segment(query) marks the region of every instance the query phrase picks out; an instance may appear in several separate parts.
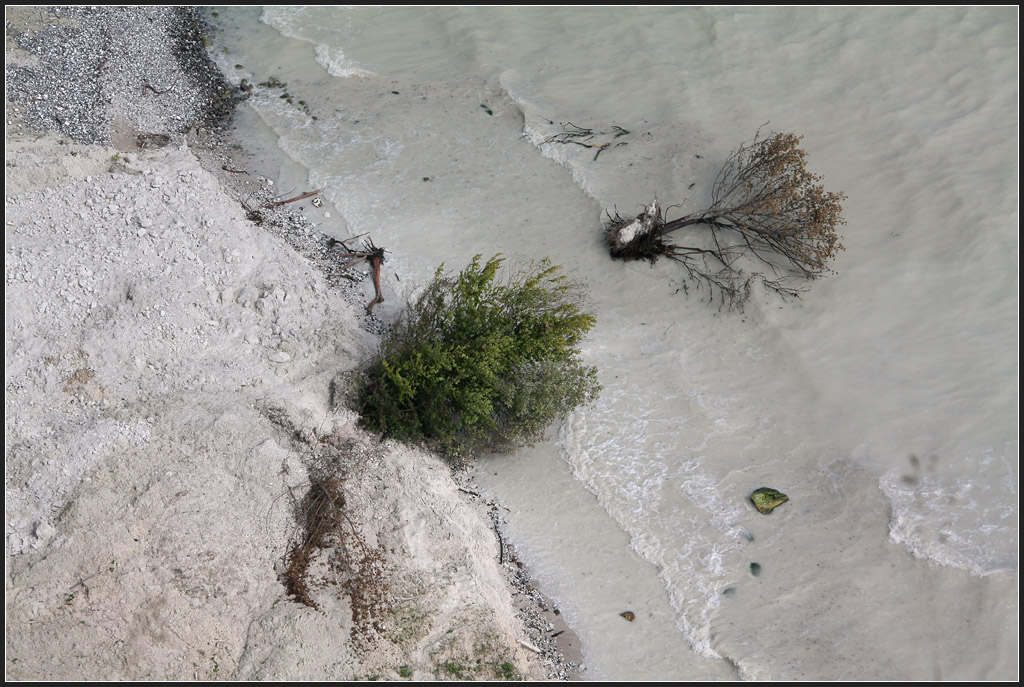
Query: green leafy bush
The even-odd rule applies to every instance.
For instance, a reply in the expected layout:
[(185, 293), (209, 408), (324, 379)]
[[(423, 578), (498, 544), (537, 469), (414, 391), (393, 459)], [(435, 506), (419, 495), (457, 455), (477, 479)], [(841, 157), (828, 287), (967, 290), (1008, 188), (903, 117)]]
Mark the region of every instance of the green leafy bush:
[(453, 456), (510, 450), (541, 437), (545, 428), (555, 419), (597, 398), (596, 368), (583, 366), (577, 345), (596, 320), (581, 309), (585, 297), (583, 285), (567, 279), (547, 260), (505, 271), (504, 279), (497, 278), (503, 258), (495, 256), (481, 266), (479, 255), (456, 277), (446, 274), (441, 266), (430, 284), (383, 341), (357, 395), (357, 406), (366, 427), (402, 441), (425, 442)]

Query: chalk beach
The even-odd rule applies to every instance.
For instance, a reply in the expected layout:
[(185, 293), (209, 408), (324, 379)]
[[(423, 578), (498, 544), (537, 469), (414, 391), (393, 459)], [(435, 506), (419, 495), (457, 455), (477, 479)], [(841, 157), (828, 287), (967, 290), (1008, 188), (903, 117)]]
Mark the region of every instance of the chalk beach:
[[(380, 323), (366, 317), (360, 276), (335, 269), (328, 240), (303, 218), (300, 203), (265, 210), (274, 193), (266, 179), (236, 170), (217, 129), (237, 94), (205, 59), (198, 13), (188, 8), (14, 8), (7, 9), (7, 79), (5, 159), (5, 490), (6, 677), (20, 680), (189, 679), (314, 679), (496, 677), (565, 678), (572, 668), (554, 645), (550, 608), (522, 577), (508, 550), (501, 554), (485, 501), (436, 456), (362, 433), (343, 399), (349, 379), (373, 346)], [(350, 535), (384, 562), (360, 571), (381, 578), (376, 630), (360, 631), (344, 581), (327, 576), (311, 586), (316, 609), (290, 599), (282, 580), (288, 551), (302, 535), (302, 505), (311, 485), (328, 474), (341, 480)]]

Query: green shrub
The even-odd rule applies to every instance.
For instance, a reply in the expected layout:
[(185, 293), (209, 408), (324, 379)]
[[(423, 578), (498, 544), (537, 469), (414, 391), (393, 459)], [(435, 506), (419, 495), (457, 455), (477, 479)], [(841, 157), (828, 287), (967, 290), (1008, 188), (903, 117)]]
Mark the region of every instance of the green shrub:
[(500, 281), (497, 274), (504, 259), (497, 255), (481, 267), (479, 255), (456, 278), (445, 273), (442, 265), (429, 285), (383, 341), (357, 395), (357, 406), (366, 427), (402, 441), (424, 442), (454, 457), (483, 452), (506, 452), (541, 437), (545, 428), (554, 420), (597, 397), (596, 369), (582, 365), (577, 345), (596, 322), (593, 316), (582, 311), (584, 285), (568, 280), (547, 260), (509, 270)]

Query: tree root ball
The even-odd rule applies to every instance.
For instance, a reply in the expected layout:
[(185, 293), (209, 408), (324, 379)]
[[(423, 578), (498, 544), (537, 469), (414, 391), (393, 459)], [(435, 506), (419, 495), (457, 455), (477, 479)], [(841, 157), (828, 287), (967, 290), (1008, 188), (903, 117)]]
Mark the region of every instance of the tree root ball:
[(667, 256), (669, 247), (661, 238), (660, 230), (665, 223), (657, 200), (654, 200), (639, 216), (627, 220), (617, 216), (612, 218), (605, 231), (605, 239), (612, 257), (623, 260), (647, 260), (653, 262), (660, 257)]

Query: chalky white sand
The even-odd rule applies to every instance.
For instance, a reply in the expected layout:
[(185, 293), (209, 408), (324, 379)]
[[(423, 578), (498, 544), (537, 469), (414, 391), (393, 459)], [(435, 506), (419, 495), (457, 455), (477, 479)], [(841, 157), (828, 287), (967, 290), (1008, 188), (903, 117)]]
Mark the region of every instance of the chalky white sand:
[[(139, 119), (114, 99), (95, 131), (124, 145), (81, 145), (56, 134), (38, 135), (26, 121), (32, 102), (7, 103), (5, 191), (5, 497), (6, 677), (21, 680), (180, 680), (225, 678), (299, 680), (521, 676), (538, 679), (563, 672), (530, 595), (514, 593), (486, 507), (470, 488), (461, 490), (440, 458), (365, 435), (343, 403), (349, 377), (371, 351), (375, 339), (361, 327), (362, 313), (287, 243), (249, 220), (239, 198), (203, 167), (168, 115)], [(354, 641), (351, 595), (316, 554), (310, 580), (315, 610), (290, 599), (282, 582), (288, 550), (302, 537), (302, 498), (323, 471), (341, 476), (348, 551), (381, 551), (383, 584), (366, 583), (389, 607), (368, 640)], [(142, 67), (162, 58), (163, 87), (181, 95), (188, 79), (160, 46), (131, 34), (108, 56), (110, 70), (131, 87), (99, 86), (142, 99)], [(137, 24), (161, 37), (172, 12), (107, 8), (129, 34)], [(41, 11), (28, 17), (28, 28), (110, 26), (95, 15), (52, 16)], [(135, 148), (136, 133), (170, 132), (170, 145), (146, 151)], [(34, 58), (15, 49), (12, 63), (31, 66), (64, 45), (43, 40)]]

